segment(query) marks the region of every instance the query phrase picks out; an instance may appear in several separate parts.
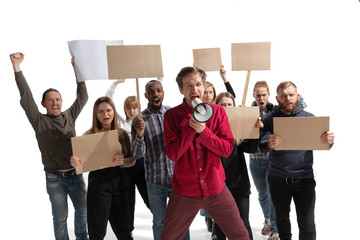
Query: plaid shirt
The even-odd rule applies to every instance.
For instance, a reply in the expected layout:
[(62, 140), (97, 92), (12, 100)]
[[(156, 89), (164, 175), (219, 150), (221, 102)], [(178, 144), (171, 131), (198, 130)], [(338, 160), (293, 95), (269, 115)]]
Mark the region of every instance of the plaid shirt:
[(153, 184), (171, 184), (173, 174), (174, 166), (174, 162), (170, 161), (166, 155), (164, 151), (163, 121), (165, 112), (171, 107), (161, 105), (160, 110), (156, 111), (149, 106), (142, 112), (143, 118), (146, 124), (144, 135), (141, 139), (137, 137), (137, 132), (132, 124), (131, 136), (132, 134), (132, 151), (135, 158), (138, 159), (144, 156), (145, 174), (145, 180)]

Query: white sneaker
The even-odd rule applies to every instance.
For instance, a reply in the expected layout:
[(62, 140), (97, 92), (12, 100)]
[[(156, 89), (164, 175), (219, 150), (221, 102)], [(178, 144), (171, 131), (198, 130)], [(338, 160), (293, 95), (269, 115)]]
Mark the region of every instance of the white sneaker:
[(276, 233), (271, 232), (269, 236), (268, 240), (280, 240), (279, 235), (280, 234)]

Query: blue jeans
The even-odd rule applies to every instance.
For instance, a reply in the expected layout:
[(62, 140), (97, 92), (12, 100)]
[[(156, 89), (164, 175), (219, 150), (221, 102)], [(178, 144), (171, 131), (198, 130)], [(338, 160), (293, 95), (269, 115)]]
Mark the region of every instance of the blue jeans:
[(82, 175), (76, 175), (65, 177), (56, 174), (45, 172), (46, 176), (46, 185), (52, 207), (53, 223), (54, 227), (54, 231), (56, 240), (68, 240), (69, 238), (67, 226), (68, 208), (68, 204), (67, 199), (68, 195), (72, 201), (75, 211), (74, 221), (75, 223), (75, 235), (77, 240), (81, 240), (88, 239), (88, 235), (86, 225), (87, 217), (86, 196), (86, 192), (85, 183)]
[[(160, 238), (162, 231), (164, 227), (164, 219), (166, 211), (167, 203), (167, 198), (169, 198), (172, 191), (172, 186), (168, 184), (169, 185), (154, 184), (147, 182), (146, 181), (150, 207), (150, 209), (152, 213), (153, 217), (153, 227), (152, 225), (154, 240), (160, 240)], [(184, 240), (188, 240), (190, 239), (190, 235), (188, 231), (184, 238)]]
[(270, 162), (270, 158), (264, 159), (255, 159), (250, 157), (250, 169), (254, 183), (258, 192), (258, 199), (263, 212), (264, 217), (270, 220), (270, 231), (276, 233), (278, 232), (275, 220), (275, 216), (273, 206), (271, 200), (271, 196), (269, 190), (268, 177)]
[(204, 209), (200, 209), (200, 215), (206, 217), (210, 217), (210, 216)]

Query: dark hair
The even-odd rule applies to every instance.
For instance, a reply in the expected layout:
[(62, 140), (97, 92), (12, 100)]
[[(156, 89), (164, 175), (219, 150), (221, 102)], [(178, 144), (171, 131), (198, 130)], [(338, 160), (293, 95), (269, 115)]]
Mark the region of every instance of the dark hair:
[(46, 90), (43, 94), (42, 98), (42, 102), (45, 102), (46, 94), (50, 92), (55, 92), (59, 93), (61, 99), (61, 95), (59, 91), (53, 88), (50, 88)]
[(205, 84), (206, 78), (206, 73), (202, 70), (196, 67), (185, 67), (181, 69), (176, 78), (176, 81), (180, 89), (181, 88), (182, 90), (183, 82), (184, 81), (182, 81), (184, 77), (190, 74), (199, 74), (199, 75), (202, 79), (203, 84)]
[(156, 79), (152, 80), (151, 80), (148, 82), (147, 83), (145, 86), (145, 91), (147, 94), (148, 90), (148, 89), (152, 83), (157, 82), (161, 84), (162, 87), (162, 82), (159, 80), (154, 80)]

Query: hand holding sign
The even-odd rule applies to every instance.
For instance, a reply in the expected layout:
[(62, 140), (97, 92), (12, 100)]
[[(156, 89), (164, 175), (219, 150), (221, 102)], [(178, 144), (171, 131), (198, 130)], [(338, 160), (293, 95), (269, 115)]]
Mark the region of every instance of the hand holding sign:
[[(96, 133), (78, 137), (71, 138), (73, 152), (74, 156), (70, 160), (73, 167), (75, 167), (77, 174), (90, 171), (121, 165), (121, 160), (121, 156), (115, 156), (121, 152), (121, 146), (118, 139), (118, 130), (111, 130), (111, 131)], [(114, 157), (116, 158), (114, 161)], [(124, 160), (123, 156), (122, 160)]]

